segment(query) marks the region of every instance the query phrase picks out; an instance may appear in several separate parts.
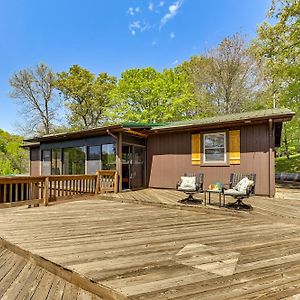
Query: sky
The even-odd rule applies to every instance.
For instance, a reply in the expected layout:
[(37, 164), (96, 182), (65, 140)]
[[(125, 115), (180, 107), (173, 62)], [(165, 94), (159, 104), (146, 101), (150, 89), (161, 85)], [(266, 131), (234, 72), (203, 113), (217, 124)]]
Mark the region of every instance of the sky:
[(17, 102), (9, 97), (10, 88), (9, 79), (15, 72), (28, 67), (32, 67), (42, 62), (51, 67), (54, 72), (67, 71), (72, 64), (77, 64), (96, 74), (105, 72), (118, 77), (125, 70), (129, 68), (139, 68), (151, 66), (159, 70), (173, 67), (194, 55), (198, 55), (217, 45), (224, 38), (239, 32), (245, 35), (249, 40), (255, 37), (257, 27), (266, 17), (266, 13), (271, 4), (271, 0), (138, 0), (0, 0), (0, 128), (11, 133), (19, 133), (18, 123), (21, 117)]

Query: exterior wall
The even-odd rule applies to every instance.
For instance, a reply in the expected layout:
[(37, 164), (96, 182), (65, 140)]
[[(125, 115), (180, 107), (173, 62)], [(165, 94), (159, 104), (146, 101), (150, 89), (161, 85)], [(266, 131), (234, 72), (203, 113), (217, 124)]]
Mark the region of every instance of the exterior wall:
[[(241, 134), (241, 165), (211, 166), (192, 165), (191, 154), (191, 132), (187, 132), (164, 134), (149, 136), (147, 148), (148, 166), (148, 183), (149, 187), (166, 188), (175, 188), (176, 184), (184, 172), (200, 172), (204, 173), (204, 188), (207, 188), (209, 184), (215, 181), (220, 181), (224, 183), (229, 183), (230, 173), (255, 173), (257, 178), (256, 187), (256, 194), (261, 195), (269, 195), (274, 193), (274, 186), (269, 183), (273, 182), (274, 170), (273, 158), (271, 169), (269, 163), (270, 152), (269, 149), (269, 124), (261, 124), (263, 125), (244, 126), (240, 128)], [(224, 131), (223, 128), (217, 131)], [(270, 178), (270, 169), (271, 171), (271, 181)], [(271, 155), (274, 155), (272, 150)]]
[(41, 164), (40, 149), (39, 147), (35, 147), (30, 149), (30, 176), (40, 176), (41, 174)]

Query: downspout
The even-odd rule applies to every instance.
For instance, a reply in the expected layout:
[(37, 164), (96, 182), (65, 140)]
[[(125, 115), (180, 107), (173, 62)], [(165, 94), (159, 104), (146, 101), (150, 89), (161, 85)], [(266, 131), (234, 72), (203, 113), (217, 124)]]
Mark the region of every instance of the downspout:
[(107, 134), (108, 134), (114, 138), (114, 139), (118, 140), (118, 137), (110, 132), (109, 129), (106, 130)]
[(270, 198), (275, 196), (275, 174), (273, 156), (273, 139), (273, 120), (271, 119), (269, 119), (269, 196)]

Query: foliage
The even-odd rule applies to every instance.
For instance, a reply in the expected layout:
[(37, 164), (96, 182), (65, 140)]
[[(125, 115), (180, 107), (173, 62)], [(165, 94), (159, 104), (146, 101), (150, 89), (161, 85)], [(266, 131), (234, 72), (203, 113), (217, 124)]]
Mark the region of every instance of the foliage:
[(273, 23), (264, 22), (260, 27), (258, 31), (258, 37), (253, 44), (257, 56), (265, 67), (265, 75), (269, 82), (269, 84), (267, 88), (274, 101), (273, 106), (280, 107), (287, 107), (295, 111), (296, 115), (292, 121), (285, 125), (283, 133), (283, 139), (284, 143), (283, 147), (288, 149), (287, 153), (299, 151), (300, 143), (300, 1), (296, 0), (273, 0), (271, 8), (268, 15), (272, 19)]
[(149, 68), (127, 70), (123, 72), (116, 88), (112, 94), (113, 104), (113, 108), (110, 115), (116, 120), (123, 121), (150, 122), (155, 122), (170, 121), (187, 118), (193, 116), (193, 109), (196, 104), (192, 89), (187, 77), (187, 74), (180, 69), (166, 69), (161, 72), (156, 71), (154, 68), (148, 67)]
[(55, 76), (51, 69), (44, 64), (40, 64), (33, 68), (28, 68), (20, 71), (14, 74), (9, 81), (10, 85), (12, 89), (10, 93), (11, 97), (18, 100), (21, 105), (21, 113), (25, 128), (42, 135), (50, 133), (53, 127), (53, 123), (55, 119), (56, 107), (54, 92), (54, 82)]
[(56, 88), (62, 93), (65, 99), (66, 106), (69, 111), (69, 124), (74, 128), (82, 129), (85, 128), (92, 128), (100, 125), (104, 122), (105, 110), (110, 106), (109, 93), (115, 88), (116, 78), (105, 73), (100, 73), (97, 77), (89, 71), (77, 65), (73, 65), (68, 72), (62, 72), (58, 74), (58, 78), (55, 83)]
[(276, 158), (276, 172), (278, 173), (282, 172), (293, 173), (300, 173), (300, 154), (294, 154), (293, 156), (292, 154), (288, 160), (287, 157), (280, 157)]
[(255, 59), (250, 51), (246, 48), (244, 40), (238, 33), (232, 37), (226, 38), (216, 48), (212, 49), (206, 54), (192, 57), (190, 61), (183, 63), (183, 67), (189, 71), (191, 81), (193, 84), (198, 102), (198, 107), (205, 111), (205, 115), (210, 115), (214, 113), (233, 113), (262, 108), (265, 106), (262, 100), (262, 95), (263, 87), (261, 77), (261, 71)]
[(26, 173), (28, 164), (28, 155), (27, 151), (19, 147), (22, 143), (22, 137), (18, 136), (12, 135), (0, 129), (0, 175), (19, 174)]

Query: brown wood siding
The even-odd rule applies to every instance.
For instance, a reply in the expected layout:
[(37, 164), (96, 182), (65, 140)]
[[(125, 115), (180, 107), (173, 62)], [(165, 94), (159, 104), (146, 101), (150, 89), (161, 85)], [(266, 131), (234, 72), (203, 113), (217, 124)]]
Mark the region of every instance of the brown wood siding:
[(30, 151), (30, 176), (41, 176), (40, 172), (41, 170), (41, 161), (40, 152), (40, 148), (31, 148)]
[[(191, 152), (191, 132), (186, 132), (156, 135), (150, 136), (148, 139), (147, 152), (148, 150), (148, 183), (149, 187), (164, 188), (175, 188), (177, 182), (184, 172), (202, 172), (205, 174), (204, 187), (207, 188), (209, 184), (217, 180), (225, 183), (229, 183), (229, 177), (231, 172), (251, 173), (255, 173), (257, 177), (256, 190), (256, 194), (263, 195), (269, 195), (270, 182), (269, 179), (269, 131), (268, 124), (261, 124), (263, 125), (244, 126), (240, 128), (241, 132), (241, 165), (215, 166), (198, 166), (192, 165)], [(221, 131), (226, 129), (219, 129)]]

